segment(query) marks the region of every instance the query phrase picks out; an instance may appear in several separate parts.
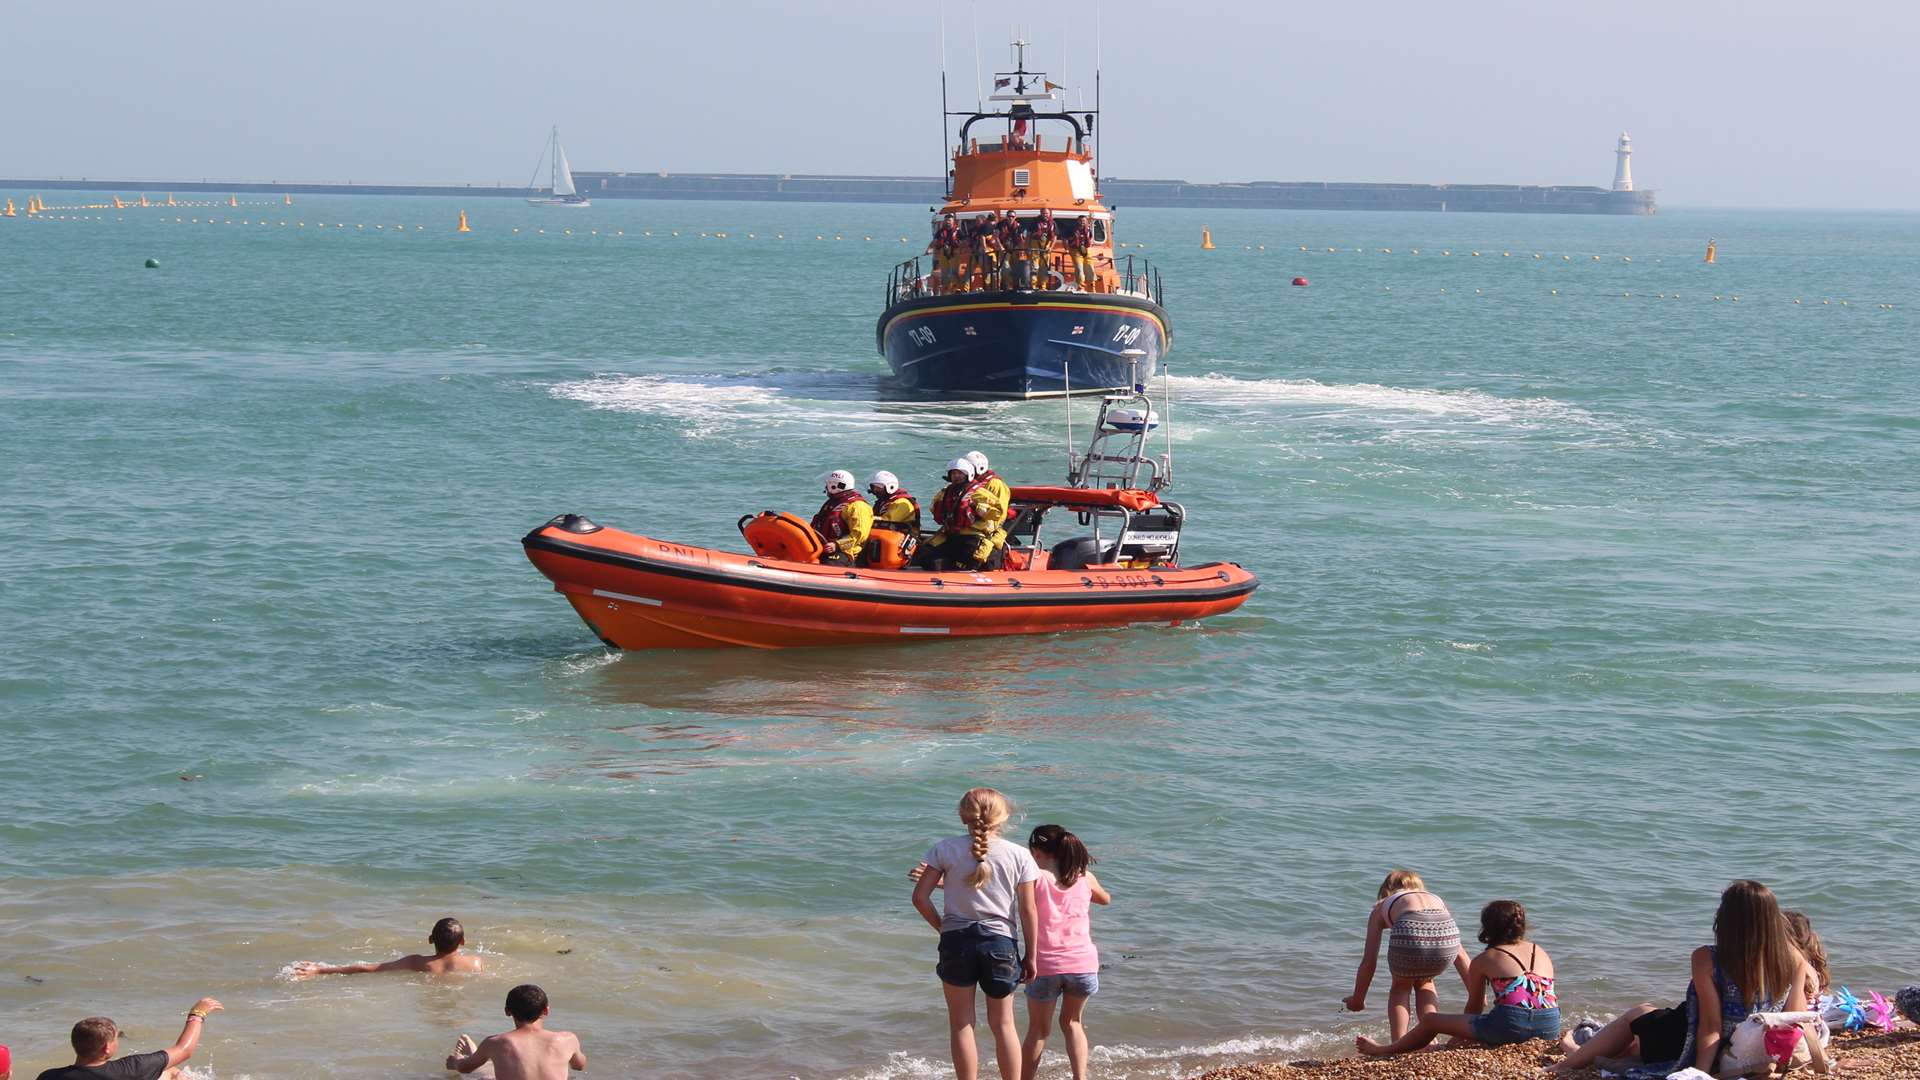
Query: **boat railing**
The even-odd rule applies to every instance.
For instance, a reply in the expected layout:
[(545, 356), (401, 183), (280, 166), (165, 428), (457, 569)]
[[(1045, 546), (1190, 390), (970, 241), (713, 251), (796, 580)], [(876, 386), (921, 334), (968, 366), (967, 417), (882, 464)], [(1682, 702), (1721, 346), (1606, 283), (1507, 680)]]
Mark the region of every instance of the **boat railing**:
[(894, 268), (889, 278), (886, 295), (887, 305), (936, 294), (934, 275), (922, 270), (923, 255), (906, 260)]
[[(989, 281), (983, 286), (976, 269), (969, 263), (961, 272), (961, 282), (943, 290), (937, 275), (927, 266), (932, 257), (924, 254), (901, 262), (891, 271), (886, 287), (885, 304), (889, 305), (948, 292), (995, 291)], [(1163, 283), (1159, 269), (1144, 258), (1130, 254), (1113, 263), (1118, 279), (1111, 292), (1149, 300), (1163, 305)], [(1059, 278), (1058, 287), (1061, 291), (1081, 292), (1071, 279), (1071, 268), (1062, 253), (1055, 253), (1054, 262), (1045, 267)]]
[(1130, 254), (1125, 257), (1124, 270), (1116, 260), (1116, 268), (1119, 272), (1120, 282), (1118, 292), (1140, 297), (1164, 306), (1163, 295), (1163, 285), (1159, 269), (1151, 264), (1149, 260)]

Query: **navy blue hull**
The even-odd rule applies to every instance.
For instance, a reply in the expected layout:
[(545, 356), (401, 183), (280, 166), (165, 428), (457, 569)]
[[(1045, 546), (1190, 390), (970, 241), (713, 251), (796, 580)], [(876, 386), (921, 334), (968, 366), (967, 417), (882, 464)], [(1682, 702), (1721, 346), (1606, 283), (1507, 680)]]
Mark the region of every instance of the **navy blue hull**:
[(878, 328), (879, 345), (902, 389), (974, 397), (1029, 397), (1124, 388), (1153, 375), (1171, 342), (1170, 320), (1160, 305), (1130, 296), (1049, 292), (993, 292), (917, 298), (893, 305), (881, 317)]

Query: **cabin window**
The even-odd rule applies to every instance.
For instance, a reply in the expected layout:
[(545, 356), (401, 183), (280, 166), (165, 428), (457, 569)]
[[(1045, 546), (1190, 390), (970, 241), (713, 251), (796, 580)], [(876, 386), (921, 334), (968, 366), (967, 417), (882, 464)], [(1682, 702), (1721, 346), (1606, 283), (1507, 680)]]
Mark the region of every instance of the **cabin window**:
[(1013, 183), (1016, 188), (1025, 188), (1031, 186), (1031, 174), (1029, 169), (1023, 168), (1016, 168), (1013, 173)]
[(1106, 221), (1096, 217), (1093, 222), (1092, 235), (1095, 243), (1105, 243), (1108, 239), (1108, 233)]

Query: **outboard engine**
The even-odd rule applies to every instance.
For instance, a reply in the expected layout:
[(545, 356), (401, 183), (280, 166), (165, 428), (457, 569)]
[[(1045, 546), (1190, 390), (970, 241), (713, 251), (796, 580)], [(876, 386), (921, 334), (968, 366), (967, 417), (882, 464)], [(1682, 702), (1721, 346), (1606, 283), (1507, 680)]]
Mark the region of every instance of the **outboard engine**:
[(1103, 551), (1099, 541), (1089, 535), (1067, 539), (1052, 546), (1049, 555), (1049, 570), (1081, 570), (1092, 564), (1111, 562), (1115, 550), (1113, 545), (1108, 544)]

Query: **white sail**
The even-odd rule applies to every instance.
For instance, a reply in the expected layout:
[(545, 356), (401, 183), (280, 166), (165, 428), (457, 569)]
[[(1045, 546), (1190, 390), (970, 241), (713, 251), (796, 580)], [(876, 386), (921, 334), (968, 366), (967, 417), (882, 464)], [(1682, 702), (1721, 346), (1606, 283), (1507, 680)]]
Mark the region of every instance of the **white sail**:
[(554, 134), (554, 156), (552, 190), (555, 197), (575, 196), (576, 191), (569, 163), (559, 139), (556, 128)]

